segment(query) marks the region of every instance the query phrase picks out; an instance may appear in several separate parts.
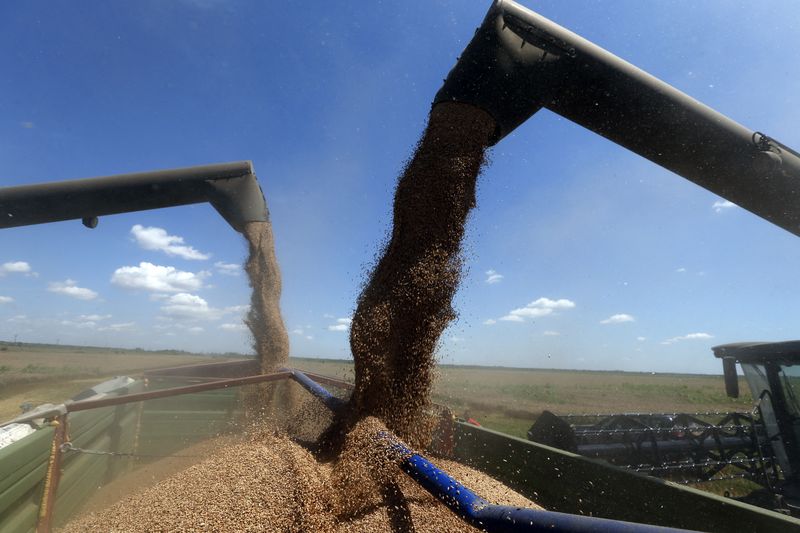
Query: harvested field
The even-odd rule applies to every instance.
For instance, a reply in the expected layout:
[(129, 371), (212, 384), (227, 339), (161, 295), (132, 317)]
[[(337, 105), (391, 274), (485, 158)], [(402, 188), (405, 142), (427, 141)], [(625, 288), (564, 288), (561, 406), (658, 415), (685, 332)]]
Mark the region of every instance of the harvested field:
[[(719, 375), (659, 374), (604, 371), (581, 371), (445, 365), (439, 365), (433, 391), (434, 402), (449, 406), (458, 417), (474, 417), (483, 425), (524, 439), (527, 431), (544, 408), (559, 414), (574, 413), (659, 412), (746, 411), (752, 409), (752, 401), (744, 378), (740, 379), (741, 398), (731, 399), (725, 395), (723, 377)], [(289, 361), (292, 366), (312, 372), (338, 377), (352, 382), (353, 365), (350, 361), (296, 358)]]
[(149, 369), (198, 364), (217, 361), (222, 359), (185, 353), (165, 352), (150, 352), (109, 348), (79, 347), (44, 345), (2, 345), (0, 352), (0, 420), (6, 420), (20, 413), (19, 405), (25, 402), (39, 404), (47, 402), (60, 403), (79, 392), (117, 375), (135, 375)]
[[(384, 472), (375, 461), (365, 460), (362, 464), (370, 465), (373, 470), (357, 471), (350, 460), (357, 458), (367, 459), (366, 450), (353, 443), (347, 447), (349, 456), (339, 464), (318, 462), (309, 452), (284, 435), (264, 433), (220, 450), (201, 462), (142, 491), (127, 497), (103, 511), (86, 515), (63, 528), (62, 532), (241, 531), (320, 531), (324, 532), (375, 531), (478, 531), (462, 521), (393, 465), (389, 465), (392, 471)], [(487, 476), (460, 464), (449, 461), (436, 461), (439, 466), (494, 503), (519, 506), (534, 507), (533, 503)], [(399, 490), (399, 500), (388, 500), (389, 496), (377, 486), (386, 480), (371, 478), (377, 471), (395, 481)], [(342, 497), (358, 495), (358, 499)]]

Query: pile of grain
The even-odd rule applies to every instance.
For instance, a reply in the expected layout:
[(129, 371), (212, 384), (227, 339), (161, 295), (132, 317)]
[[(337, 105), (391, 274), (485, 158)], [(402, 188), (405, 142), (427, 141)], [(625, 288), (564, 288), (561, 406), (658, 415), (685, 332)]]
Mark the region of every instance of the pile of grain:
[[(245, 531), (318, 531), (322, 532), (379, 531), (478, 531), (465, 523), (407, 477), (393, 463), (376, 451), (373, 434), (382, 427), (375, 419), (367, 419), (356, 427), (349, 437), (346, 454), (336, 463), (320, 463), (305, 449), (284, 435), (260, 434), (245, 442), (231, 446), (146, 490), (129, 496), (101, 512), (87, 515), (67, 525), (62, 532)], [(479, 472), (451, 461), (437, 461), (438, 465), (494, 503), (532, 507), (533, 503)]]
[(393, 225), (391, 238), (359, 298), (351, 329), (350, 343), (355, 365), (355, 387), (346, 416), (335, 430), (343, 434), (358, 420), (366, 416), (376, 416), (393, 431), (416, 446), (426, 446), (429, 428), (423, 415), (429, 404), (435, 364), (434, 351), (444, 329), (456, 316), (451, 304), (461, 276), (460, 249), (468, 214), (475, 204), (475, 186), (495, 124), (489, 115), (478, 108), (458, 103), (443, 103), (432, 108), (427, 128), (400, 179), (395, 193)]

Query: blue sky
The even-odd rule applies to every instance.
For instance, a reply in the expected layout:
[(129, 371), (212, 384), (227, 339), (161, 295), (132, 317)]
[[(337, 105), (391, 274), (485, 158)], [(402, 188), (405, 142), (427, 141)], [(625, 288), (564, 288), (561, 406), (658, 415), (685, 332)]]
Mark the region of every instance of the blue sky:
[[(0, 164), (3, 186), (246, 159), (253, 161), (271, 210), (284, 283), (283, 307), (294, 356), (348, 357), (347, 323), (364, 276), (389, 228), (393, 184), (422, 130), (431, 99), (490, 4), (476, 1), (355, 2), (153, 1), (132, 2), (35, 1), (0, 5)], [(443, 362), (541, 367), (690, 372), (719, 372), (709, 347), (730, 341), (796, 339), (800, 242), (796, 237), (550, 112), (542, 111), (495, 147), (479, 186), (478, 207), (470, 221), (465, 249), (468, 271), (455, 303), (461, 317), (443, 336), (439, 354)], [(1, 339), (211, 351), (247, 351), (249, 342), (240, 320), (249, 292), (239, 266), (246, 255), (244, 241), (206, 204), (108, 217), (92, 232), (75, 221), (0, 231), (0, 335)], [(673, 85), (741, 123), (797, 148), (800, 144), (800, 70), (792, 59), (800, 46), (800, 13), (794, 2), (596, 1), (527, 1), (526, 5)]]

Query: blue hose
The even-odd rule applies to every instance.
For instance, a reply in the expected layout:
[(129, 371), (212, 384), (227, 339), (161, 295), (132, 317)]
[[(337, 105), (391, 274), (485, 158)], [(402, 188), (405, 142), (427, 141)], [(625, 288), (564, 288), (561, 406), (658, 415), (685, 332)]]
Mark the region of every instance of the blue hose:
[[(473, 492), (422, 456), (414, 452), (389, 432), (382, 432), (377, 435), (377, 441), (383, 444), (393, 457), (397, 458), (401, 469), (454, 512), (483, 531), (494, 533), (547, 532), (582, 533), (588, 532), (597, 533), (657, 533), (688, 531), (683, 530), (629, 522), (509, 506), (493, 505)], [(294, 379), (332, 410), (336, 411), (344, 405), (344, 401), (330, 394), (326, 389), (297, 370), (289, 370)]]

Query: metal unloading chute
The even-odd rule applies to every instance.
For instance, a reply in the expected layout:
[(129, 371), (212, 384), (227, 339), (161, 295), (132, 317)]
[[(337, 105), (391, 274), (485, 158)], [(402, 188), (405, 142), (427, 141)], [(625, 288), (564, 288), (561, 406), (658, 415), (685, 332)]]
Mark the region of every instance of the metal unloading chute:
[(76, 219), (81, 219), (86, 227), (95, 228), (99, 216), (206, 202), (210, 203), (235, 230), (242, 232), (246, 222), (268, 221), (269, 216), (264, 197), (249, 161), (234, 162), (156, 171), (0, 188), (0, 228), (6, 228)]
[(492, 141), (497, 142), (543, 107), (555, 112), (625, 147), (795, 234), (800, 236), (800, 154), (764, 134), (748, 129), (594, 44), (511, 0), (496, 0), (435, 98), (434, 104), (453, 101), (474, 105), (488, 112), (498, 125)]

